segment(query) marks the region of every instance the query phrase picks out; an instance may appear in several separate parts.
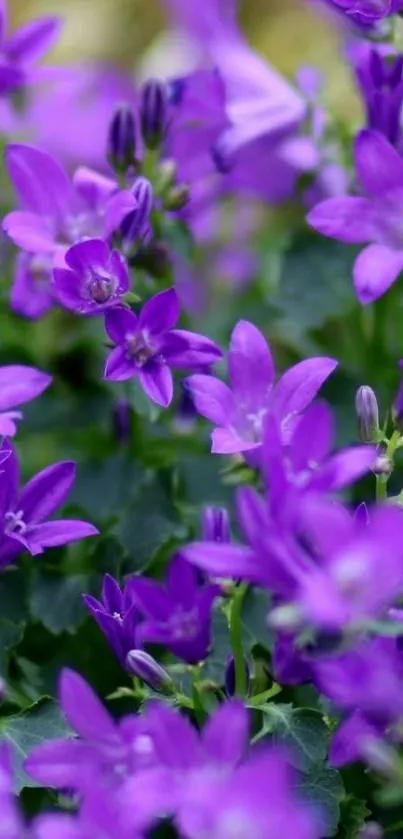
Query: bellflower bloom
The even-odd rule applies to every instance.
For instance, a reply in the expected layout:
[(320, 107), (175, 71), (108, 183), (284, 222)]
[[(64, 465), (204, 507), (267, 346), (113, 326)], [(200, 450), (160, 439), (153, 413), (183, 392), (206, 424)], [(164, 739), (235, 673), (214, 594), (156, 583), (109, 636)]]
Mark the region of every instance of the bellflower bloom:
[(11, 34), (8, 34), (8, 25), (7, 0), (0, 0), (0, 52), (1, 56), (0, 73), (0, 93), (4, 93), (17, 87), (21, 87), (40, 75), (35, 67), (36, 62), (40, 60), (53, 45), (59, 35), (61, 19), (56, 17), (45, 17), (30, 21)]
[(196, 333), (174, 328), (179, 318), (180, 312), (179, 300), (173, 288), (156, 295), (146, 302), (138, 316), (126, 309), (118, 308), (107, 312), (105, 318), (105, 329), (116, 346), (107, 359), (104, 374), (105, 379), (123, 381), (137, 376), (144, 391), (151, 400), (164, 407), (171, 403), (173, 396), (173, 378), (170, 368), (192, 368), (212, 365), (222, 357), (222, 353), (214, 342)]
[(17, 246), (30, 253), (50, 254), (61, 259), (69, 246), (89, 237), (108, 238), (113, 231), (118, 228), (124, 217), (137, 205), (130, 190), (119, 190), (114, 181), (89, 169), (83, 168), (78, 169), (71, 180), (60, 164), (50, 155), (29, 145), (9, 144), (6, 150), (6, 167), (11, 181), (20, 199), (23, 209), (8, 213), (2, 221), (3, 229)]
[(17, 455), (8, 443), (3, 445), (4, 450), (11, 449), (11, 454), (4, 463), (0, 486), (1, 494), (0, 500), (2, 524), (2, 534), (0, 538), (0, 566), (4, 567), (13, 561), (18, 555), (27, 550), (34, 556), (41, 554), (45, 549), (64, 545), (97, 534), (97, 529), (89, 523), (78, 520), (47, 520), (65, 501), (72, 487), (75, 476), (75, 464), (68, 461), (57, 463), (44, 469), (31, 479), (21, 491), (19, 487), (19, 463)]
[(211, 627), (212, 609), (214, 601), (221, 593), (220, 587), (209, 583), (200, 586), (198, 572), (178, 553), (171, 561), (168, 567), (165, 587), (145, 577), (134, 577), (129, 584), (131, 598), (145, 620), (138, 627), (137, 636), (141, 644), (155, 643), (164, 645), (178, 657), (191, 664), (195, 664), (207, 658), (211, 645)]
[(34, 399), (45, 391), (52, 381), (52, 377), (34, 368), (21, 365), (7, 365), (0, 368), (0, 436), (14, 437), (16, 433), (16, 420), (22, 419), (22, 413), (13, 409)]
[(71, 247), (65, 255), (66, 268), (55, 268), (53, 274), (56, 297), (63, 306), (74, 311), (78, 314), (91, 315), (98, 314), (120, 303), (122, 295), (129, 291), (130, 283), (127, 265), (122, 255), (117, 250), (111, 250), (106, 242), (101, 239), (88, 239)]
[(308, 223), (319, 232), (328, 237), (350, 244), (370, 243), (356, 259), (353, 272), (355, 289), (361, 304), (367, 304), (382, 296), (395, 281), (403, 268), (403, 238), (401, 232), (401, 219), (403, 215), (403, 160), (382, 134), (373, 130), (364, 130), (358, 134), (355, 143), (355, 164), (357, 177), (365, 194), (361, 196), (348, 196), (329, 199), (317, 205), (307, 216)]
[(305, 360), (289, 369), (275, 385), (275, 369), (270, 349), (260, 331), (252, 324), (246, 321), (240, 321), (232, 332), (228, 361), (228, 370), (232, 389), (222, 381), (211, 376), (194, 375), (187, 379), (197, 411), (217, 426), (212, 433), (212, 453), (229, 454), (241, 452), (260, 454), (265, 416), (271, 411), (280, 423), (283, 440), (288, 439), (301, 412), (312, 402), (321, 386), (337, 366), (337, 362), (331, 358), (321, 357)]
[(103, 581), (101, 602), (88, 593), (83, 595), (84, 602), (90, 613), (97, 623), (120, 662), (122, 667), (126, 667), (126, 655), (137, 646), (137, 629), (140, 618), (140, 613), (135, 604), (129, 583), (121, 590), (116, 580), (111, 575), (106, 574)]
[(376, 129), (386, 137), (390, 143), (400, 149), (401, 137), (401, 128), (400, 124), (403, 100), (403, 56), (391, 57), (387, 55), (383, 55), (380, 49), (373, 48), (368, 50), (364, 49), (359, 53), (355, 66), (355, 70), (366, 110), (367, 128)]

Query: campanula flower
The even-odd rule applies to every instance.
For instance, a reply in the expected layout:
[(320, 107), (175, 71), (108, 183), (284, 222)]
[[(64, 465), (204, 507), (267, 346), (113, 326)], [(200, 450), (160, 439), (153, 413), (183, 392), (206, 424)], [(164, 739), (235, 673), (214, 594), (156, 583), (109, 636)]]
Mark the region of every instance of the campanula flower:
[(116, 250), (111, 250), (106, 242), (101, 239), (88, 239), (71, 247), (65, 255), (66, 268), (55, 268), (53, 274), (55, 289), (55, 295), (60, 303), (78, 314), (89, 315), (98, 314), (121, 302), (120, 297), (129, 291), (130, 283), (128, 269), (123, 256)]
[(23, 415), (20, 411), (13, 410), (19, 406), (31, 401), (42, 394), (52, 382), (52, 377), (34, 368), (21, 365), (7, 365), (0, 368), (0, 436), (14, 437), (16, 433), (16, 420), (22, 419)]
[(9, 443), (3, 443), (4, 451), (10, 449), (11, 453), (2, 466), (0, 503), (2, 523), (2, 534), (0, 538), (0, 565), (4, 567), (13, 561), (21, 552), (28, 551), (34, 556), (41, 554), (48, 548), (64, 545), (97, 534), (97, 529), (91, 524), (78, 520), (63, 519), (59, 520), (47, 520), (51, 515), (64, 503), (72, 487), (75, 476), (75, 464), (68, 461), (57, 463), (44, 469), (31, 479), (21, 491), (19, 487), (19, 461), (16, 453)]
[(358, 134), (355, 143), (355, 164), (357, 177), (364, 194), (360, 196), (347, 196), (329, 199), (317, 205), (309, 214), (307, 218), (310, 225), (325, 236), (350, 244), (370, 243), (356, 259), (353, 272), (354, 284), (358, 298), (362, 304), (367, 304), (382, 296), (396, 280), (403, 267), (403, 239), (401, 231), (401, 220), (403, 216), (403, 160), (382, 134), (373, 130), (364, 130)]
[(303, 361), (291, 368), (275, 383), (275, 368), (270, 349), (262, 333), (252, 324), (246, 321), (240, 321), (232, 332), (228, 361), (228, 370), (231, 388), (219, 379), (201, 374), (194, 375), (187, 379), (197, 411), (217, 426), (212, 433), (212, 452), (222, 454), (244, 452), (260, 454), (265, 418), (271, 411), (279, 421), (283, 438), (287, 440), (301, 412), (312, 402), (321, 386), (337, 366), (337, 362), (330, 358), (323, 357), (313, 358)]
[(119, 659), (122, 667), (126, 667), (126, 659), (128, 652), (135, 648), (137, 644), (137, 629), (140, 618), (140, 612), (135, 604), (129, 584), (126, 584), (122, 592), (117, 582), (111, 575), (106, 574), (103, 581), (101, 602), (90, 594), (84, 594), (83, 598), (86, 606), (104, 634), (110, 646)]
[(173, 288), (156, 295), (146, 302), (138, 316), (128, 309), (118, 308), (107, 312), (105, 318), (105, 329), (116, 346), (109, 355), (105, 366), (104, 377), (109, 380), (123, 381), (137, 376), (148, 398), (166, 408), (171, 403), (173, 395), (173, 380), (171, 368), (195, 368), (212, 365), (221, 358), (222, 353), (214, 342), (196, 333), (174, 328), (179, 318), (180, 312), (179, 300)]
[(51, 48), (59, 35), (61, 22), (60, 18), (48, 16), (29, 21), (11, 34), (8, 34), (8, 23), (7, 0), (0, 0), (0, 53), (1, 57), (0, 76), (0, 92), (5, 93), (14, 88), (23, 86), (35, 78), (41, 77), (35, 65)]
[(137, 636), (141, 645), (149, 643), (160, 644), (167, 647), (178, 657), (191, 664), (195, 664), (207, 657), (212, 643), (211, 634), (212, 609), (214, 601), (222, 593), (219, 586), (211, 584), (200, 585), (198, 572), (178, 553), (169, 563), (165, 587), (145, 577), (134, 577), (129, 584), (130, 594), (144, 620), (139, 626)]

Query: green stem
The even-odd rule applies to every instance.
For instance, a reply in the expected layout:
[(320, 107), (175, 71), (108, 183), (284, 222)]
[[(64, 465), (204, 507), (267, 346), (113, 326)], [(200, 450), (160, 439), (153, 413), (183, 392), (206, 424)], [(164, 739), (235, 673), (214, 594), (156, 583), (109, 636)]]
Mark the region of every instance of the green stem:
[(271, 688), (254, 696), (249, 698), (248, 702), (248, 706), (259, 707), (264, 704), (275, 696), (280, 693), (282, 689), (280, 685), (274, 683)]
[(388, 476), (382, 475), (376, 475), (376, 501), (378, 502), (382, 501), (387, 500), (387, 492)]
[(242, 630), (241, 617), (244, 598), (248, 588), (247, 584), (240, 584), (236, 590), (233, 599), (230, 614), (229, 624), (231, 643), (234, 658), (235, 674), (235, 695), (240, 696), (245, 696), (247, 688), (247, 681), (242, 643)]
[(199, 672), (197, 666), (191, 668), (192, 693), (193, 707), (194, 714), (197, 722), (200, 727), (203, 725), (206, 716), (205, 711), (203, 705), (201, 701), (200, 693), (198, 685), (199, 677)]

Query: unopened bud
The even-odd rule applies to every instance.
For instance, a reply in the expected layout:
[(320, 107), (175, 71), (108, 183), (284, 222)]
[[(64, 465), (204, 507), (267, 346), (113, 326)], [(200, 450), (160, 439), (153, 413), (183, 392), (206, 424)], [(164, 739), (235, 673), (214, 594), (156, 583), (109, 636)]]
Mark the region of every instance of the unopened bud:
[(202, 515), (202, 535), (203, 541), (212, 542), (228, 543), (231, 539), (229, 517), (228, 511), (224, 508), (210, 506), (205, 508)]
[(364, 442), (373, 442), (379, 429), (379, 412), (377, 400), (375, 393), (371, 387), (364, 385), (357, 389), (355, 401), (355, 405), (358, 421), (358, 431), (360, 439)]
[(126, 660), (126, 664), (129, 671), (141, 679), (154, 690), (166, 694), (172, 694), (174, 691), (173, 681), (168, 673), (153, 657), (143, 650), (137, 650), (133, 649), (127, 655)]
[(179, 184), (171, 187), (164, 198), (163, 203), (164, 208), (169, 211), (178, 211), (184, 208), (190, 200), (190, 194), (191, 196), (190, 187), (186, 184)]
[[(225, 671), (225, 689), (228, 697), (235, 697), (236, 687), (235, 660), (233, 655), (230, 655), (227, 660)], [(246, 695), (248, 695), (250, 683), (250, 670), (248, 662), (244, 659), (245, 680), (246, 688)]]
[(121, 225), (120, 229), (123, 241), (122, 245), (122, 249), (126, 256), (132, 256), (151, 236), (150, 215), (153, 205), (153, 191), (151, 183), (144, 177), (138, 177), (135, 182), (132, 191), (137, 205), (134, 210), (125, 217)]
[(140, 120), (143, 139), (146, 147), (152, 150), (156, 149), (160, 146), (164, 139), (167, 123), (167, 93), (165, 84), (158, 80), (150, 80), (143, 86), (140, 96)]
[(128, 104), (122, 103), (117, 108), (113, 116), (109, 125), (107, 144), (107, 157), (112, 168), (121, 173), (125, 173), (131, 165), (136, 163), (135, 155), (136, 147), (136, 130), (133, 112)]

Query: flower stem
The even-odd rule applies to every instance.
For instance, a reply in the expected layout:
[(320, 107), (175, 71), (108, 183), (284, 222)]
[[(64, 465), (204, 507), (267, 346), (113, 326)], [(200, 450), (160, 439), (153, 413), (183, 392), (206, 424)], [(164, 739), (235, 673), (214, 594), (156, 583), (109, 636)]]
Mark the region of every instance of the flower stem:
[(247, 678), (242, 643), (242, 630), (241, 617), (244, 598), (248, 588), (247, 584), (240, 584), (237, 588), (234, 594), (230, 613), (229, 624), (231, 643), (234, 658), (235, 674), (235, 695), (240, 696), (245, 696), (247, 687)]

